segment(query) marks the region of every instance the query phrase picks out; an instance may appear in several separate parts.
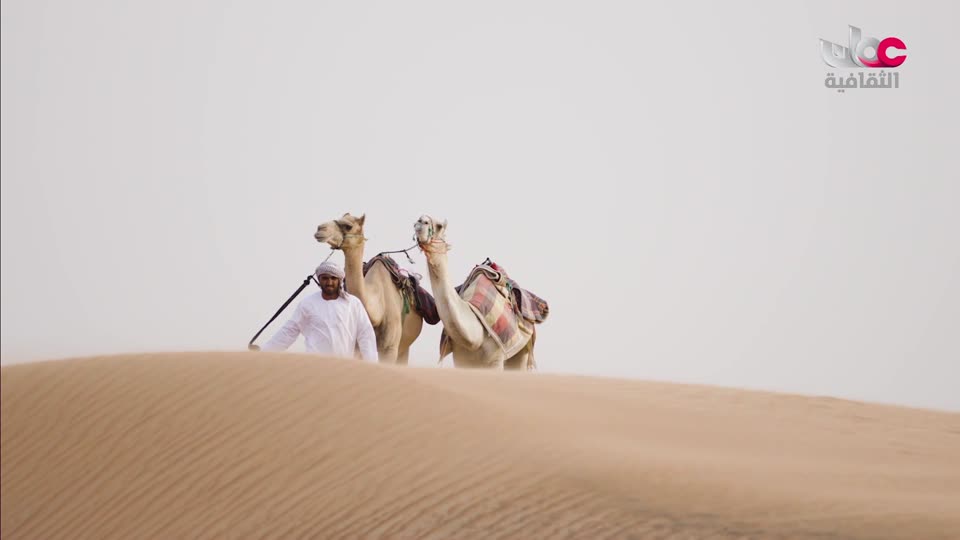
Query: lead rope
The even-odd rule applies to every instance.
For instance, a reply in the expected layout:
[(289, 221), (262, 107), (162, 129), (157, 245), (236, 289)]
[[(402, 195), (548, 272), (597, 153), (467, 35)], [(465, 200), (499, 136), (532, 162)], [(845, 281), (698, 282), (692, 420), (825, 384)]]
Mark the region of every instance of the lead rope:
[(312, 280), (316, 282), (316, 277), (312, 274), (305, 278), (303, 282), (300, 286), (291, 296), (263, 326), (251, 339), (248, 344), (248, 350), (259, 350), (259, 348), (253, 344), (254, 342), (268, 325), (269, 326), (283, 311), (300, 293), (310, 282)]
[(408, 252), (413, 249), (419, 246), (419, 243), (415, 243), (414, 245), (408, 248), (402, 250), (386, 251), (378, 253), (378, 257), (380, 255), (398, 253), (404, 253), (408, 260), (412, 264), (416, 264), (410, 256)]
[[(314, 274), (309, 274), (300, 286), (283, 304), (277, 311), (250, 340), (248, 344), (248, 350), (258, 350), (258, 347), (254, 345), (254, 342), (259, 336), (284, 310), (302, 291), (310, 282), (311, 280), (320, 285)], [(327, 257), (323, 260), (321, 264), (327, 262), (334, 252), (334, 248), (331, 248), (330, 252)]]

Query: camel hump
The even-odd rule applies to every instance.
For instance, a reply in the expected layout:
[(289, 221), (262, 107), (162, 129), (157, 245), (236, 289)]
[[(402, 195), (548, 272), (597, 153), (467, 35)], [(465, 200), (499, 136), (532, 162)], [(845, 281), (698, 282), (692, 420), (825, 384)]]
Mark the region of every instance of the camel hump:
[(420, 285), (421, 278), (418, 274), (412, 273), (400, 267), (398, 263), (391, 257), (385, 254), (378, 254), (363, 264), (363, 270), (364, 276), (377, 263), (382, 264), (389, 273), (394, 284), (405, 298), (413, 298), (413, 309), (420, 315), (427, 324), (434, 325), (438, 324), (440, 320), (434, 297)]
[(460, 293), (469, 287), (473, 281), (482, 276), (492, 282), (504, 295), (509, 297), (517, 315), (530, 322), (536, 324), (542, 323), (549, 316), (549, 306), (546, 300), (532, 292), (521, 287), (518, 282), (510, 277), (503, 266), (493, 261), (488, 257), (481, 263), (475, 266), (462, 285), (455, 288)]

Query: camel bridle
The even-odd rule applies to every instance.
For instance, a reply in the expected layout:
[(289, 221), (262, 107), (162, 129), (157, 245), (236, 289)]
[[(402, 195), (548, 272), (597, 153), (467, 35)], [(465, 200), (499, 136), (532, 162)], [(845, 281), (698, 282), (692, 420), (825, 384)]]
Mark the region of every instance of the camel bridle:
[[(449, 244), (443, 239), (435, 238), (435, 231), (433, 223), (428, 224), (418, 221), (415, 225), (419, 225), (420, 227), (427, 226), (428, 228), (427, 242), (421, 242), (418, 237), (419, 230), (414, 233), (414, 239), (421, 250), (426, 254), (439, 254), (446, 253), (450, 248)], [(441, 247), (431, 247), (433, 246), (443, 246)]]

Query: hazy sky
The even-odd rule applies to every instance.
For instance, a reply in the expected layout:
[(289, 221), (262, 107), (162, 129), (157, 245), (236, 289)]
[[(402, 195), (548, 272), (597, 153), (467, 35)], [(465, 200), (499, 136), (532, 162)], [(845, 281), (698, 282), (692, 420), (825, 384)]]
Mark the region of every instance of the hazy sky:
[[(957, 28), (960, 12), (954, 3), (856, 2), (540, 2), (161, 2), (4, 0), (2, 9), (2, 362), (8, 363), (91, 354), (167, 350), (239, 350), (329, 251), (312, 238), (316, 225), (346, 212), (367, 214), (368, 253), (410, 246), (415, 218), (425, 213), (449, 220), (451, 273), (459, 279), (488, 255), (551, 305), (551, 317), (538, 328), (537, 357), (541, 370), (741, 386), (960, 410), (960, 283)], [(898, 36), (908, 47), (897, 89), (827, 90), (817, 39), (846, 42), (848, 23), (879, 39)], [(440, 327), (427, 327), (413, 347), (413, 364), (435, 366)], [(420, 253), (404, 266), (426, 274)], [(281, 326), (284, 316), (265, 331), (262, 342)]]

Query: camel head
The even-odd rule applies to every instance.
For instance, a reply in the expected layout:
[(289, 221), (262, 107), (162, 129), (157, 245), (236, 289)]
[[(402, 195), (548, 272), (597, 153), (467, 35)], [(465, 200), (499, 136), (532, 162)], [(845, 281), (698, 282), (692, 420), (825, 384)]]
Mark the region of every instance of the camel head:
[(426, 250), (430, 244), (435, 244), (446, 245), (447, 220), (439, 221), (428, 215), (422, 215), (414, 224), (414, 229), (415, 233), (414, 238), (422, 249)]
[(338, 249), (356, 247), (362, 245), (365, 239), (363, 233), (365, 214), (357, 217), (346, 212), (341, 218), (326, 222), (319, 225), (314, 236), (317, 241), (321, 243), (326, 243), (330, 245), (332, 249)]

